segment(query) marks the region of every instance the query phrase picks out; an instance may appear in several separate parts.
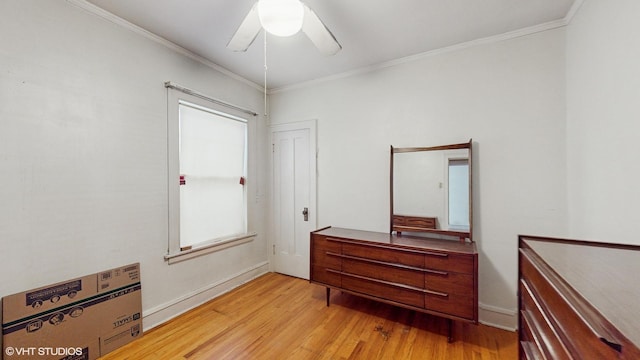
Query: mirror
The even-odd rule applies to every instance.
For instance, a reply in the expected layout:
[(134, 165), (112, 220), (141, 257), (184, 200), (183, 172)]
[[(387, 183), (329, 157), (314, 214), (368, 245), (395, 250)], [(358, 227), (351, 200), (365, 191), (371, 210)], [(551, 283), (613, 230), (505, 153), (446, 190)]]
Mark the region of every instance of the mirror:
[(461, 241), (472, 240), (472, 139), (467, 143), (454, 144), (429, 147), (395, 148), (391, 145), (390, 176), (391, 211), (390, 232), (396, 232), (399, 236), (403, 233), (422, 233), (435, 234), (440, 236), (457, 238)]

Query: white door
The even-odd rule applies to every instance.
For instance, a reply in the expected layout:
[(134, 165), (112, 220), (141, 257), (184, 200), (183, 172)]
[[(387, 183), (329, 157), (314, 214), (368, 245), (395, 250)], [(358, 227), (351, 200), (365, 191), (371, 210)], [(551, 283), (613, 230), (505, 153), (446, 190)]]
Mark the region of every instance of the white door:
[(314, 123), (305, 123), (282, 126), (276, 126), (272, 128), (273, 164), (273, 216), (274, 232), (273, 251), (274, 271), (301, 278), (309, 279), (310, 254), (309, 250), (310, 232), (314, 230), (316, 225), (315, 206), (315, 131)]

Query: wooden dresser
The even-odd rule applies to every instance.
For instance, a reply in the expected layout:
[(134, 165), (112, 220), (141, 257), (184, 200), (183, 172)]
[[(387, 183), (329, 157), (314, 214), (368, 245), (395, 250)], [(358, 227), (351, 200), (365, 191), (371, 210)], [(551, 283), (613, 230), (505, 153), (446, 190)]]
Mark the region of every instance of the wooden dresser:
[(431, 239), (330, 227), (311, 232), (311, 282), (325, 286), (327, 290), (327, 307), (331, 288), (383, 302), (455, 320), (477, 323), (478, 317), (478, 259), (475, 243)]
[(520, 359), (640, 359), (640, 246), (620, 245), (525, 236), (519, 236), (519, 321)]

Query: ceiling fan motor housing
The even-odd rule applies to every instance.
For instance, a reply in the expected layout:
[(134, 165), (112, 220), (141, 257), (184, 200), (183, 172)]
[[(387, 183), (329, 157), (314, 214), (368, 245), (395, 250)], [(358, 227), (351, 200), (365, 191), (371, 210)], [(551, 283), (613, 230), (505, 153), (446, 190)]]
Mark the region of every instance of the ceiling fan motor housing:
[(293, 35), (299, 32), (302, 27), (304, 15), (304, 9), (302, 3), (298, 0), (259, 0), (258, 5), (258, 13), (261, 25), (265, 30), (274, 35), (284, 37)]

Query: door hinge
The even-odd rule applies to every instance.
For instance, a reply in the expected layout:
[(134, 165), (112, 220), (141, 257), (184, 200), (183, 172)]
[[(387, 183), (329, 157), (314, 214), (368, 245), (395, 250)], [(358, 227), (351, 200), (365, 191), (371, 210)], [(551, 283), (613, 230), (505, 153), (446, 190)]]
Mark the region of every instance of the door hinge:
[(274, 243), (273, 248), (273, 255), (277, 254), (276, 253), (275, 250), (276, 246)]

